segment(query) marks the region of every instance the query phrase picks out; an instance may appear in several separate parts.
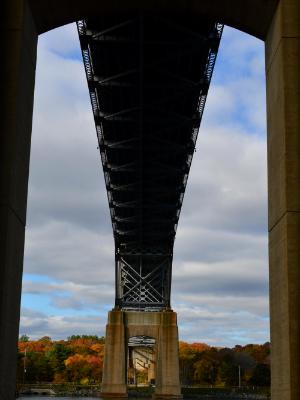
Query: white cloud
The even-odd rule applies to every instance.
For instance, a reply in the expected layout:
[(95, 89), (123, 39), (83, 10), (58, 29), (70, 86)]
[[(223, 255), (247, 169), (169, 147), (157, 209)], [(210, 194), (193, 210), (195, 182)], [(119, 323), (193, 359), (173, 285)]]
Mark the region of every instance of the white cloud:
[(78, 40), (74, 40), (77, 36), (77, 31), (76, 24), (68, 24), (61, 28), (52, 30), (40, 36), (39, 41), (39, 53), (45, 49), (50, 52), (57, 54), (62, 58), (67, 60), (73, 57), (78, 55), (79, 45)]
[(266, 145), (265, 140), (253, 135), (247, 135), (247, 132), (236, 129), (231, 131), (227, 127), (221, 128), (214, 128), (204, 127), (199, 134), (196, 153), (194, 157), (187, 188), (187, 192), (183, 206), (183, 211), (179, 227), (185, 222), (185, 218), (193, 217), (188, 220), (189, 223), (199, 223), (203, 226), (207, 225), (211, 228), (216, 226), (228, 228), (236, 226), (240, 232), (242, 225), (249, 230), (251, 226), (265, 231), (266, 227)]
[(82, 227), (75, 226), (64, 222), (50, 221), (37, 228), (28, 231), (26, 242), (26, 272), (37, 274), (44, 274), (54, 278), (68, 280), (77, 283), (87, 283), (92, 284), (96, 281), (100, 282), (112, 282), (114, 275), (114, 269), (113, 256), (114, 252), (112, 235), (110, 231), (105, 234)]
[(101, 317), (97, 314), (78, 317), (65, 317), (52, 315), (48, 315), (42, 312), (36, 312), (26, 309), (22, 309), (20, 334), (25, 334), (29, 335), (31, 339), (37, 339), (44, 336), (49, 336), (53, 339), (67, 338), (73, 334), (88, 334), (102, 336), (105, 334), (105, 330), (106, 318)]
[(100, 280), (98, 276), (95, 280), (96, 284), (89, 283), (85, 284), (80, 284), (69, 281), (67, 276), (66, 279), (61, 281), (41, 282), (37, 285), (35, 281), (25, 280), (23, 284), (23, 294), (46, 295), (50, 295), (52, 304), (55, 307), (59, 309), (70, 309), (77, 310), (87, 308), (91, 308), (99, 311), (106, 304), (111, 306), (114, 296), (113, 280), (105, 281)]
[(178, 306), (178, 317), (182, 322), (178, 332), (180, 336), (191, 342), (198, 341), (200, 336), (202, 342), (217, 346), (231, 346), (236, 343), (243, 344), (259, 342), (260, 343), (267, 341), (266, 336), (266, 332), (269, 328), (268, 319), (259, 317), (251, 313), (238, 311), (238, 307), (230, 312), (225, 312), (220, 309), (221, 303), (217, 309), (210, 311), (205, 308), (198, 308), (182, 307)]

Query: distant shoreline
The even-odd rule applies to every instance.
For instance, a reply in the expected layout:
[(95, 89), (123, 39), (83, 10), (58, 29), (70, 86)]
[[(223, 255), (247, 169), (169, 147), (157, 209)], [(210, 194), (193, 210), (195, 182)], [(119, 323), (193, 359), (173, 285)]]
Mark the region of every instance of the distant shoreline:
[[(249, 388), (216, 388), (194, 387), (182, 387), (182, 394), (184, 399), (189, 400), (222, 400), (266, 400), (270, 399), (269, 388), (253, 390)], [(72, 387), (48, 385), (27, 385), (27, 387), (20, 388), (19, 397), (23, 396), (30, 397), (40, 395), (40, 396), (63, 397), (90, 397), (101, 398), (101, 386), (87, 387)], [(154, 387), (140, 387), (134, 388), (128, 388), (128, 397), (137, 399), (142, 398), (151, 398), (154, 393), (155, 389)]]

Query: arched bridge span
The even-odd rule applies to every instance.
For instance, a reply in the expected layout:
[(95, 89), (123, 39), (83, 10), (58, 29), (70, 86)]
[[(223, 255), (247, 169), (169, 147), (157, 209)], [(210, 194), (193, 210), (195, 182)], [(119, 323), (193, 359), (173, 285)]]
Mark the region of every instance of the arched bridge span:
[(221, 37), (223, 26), (213, 21), (154, 14), (140, 10), (116, 14), (112, 17), (92, 18), (77, 23), (104, 174), (115, 242), (116, 276), (116, 306), (122, 309), (161, 310), (170, 307), (171, 273), (174, 241), (184, 194), (206, 98)]

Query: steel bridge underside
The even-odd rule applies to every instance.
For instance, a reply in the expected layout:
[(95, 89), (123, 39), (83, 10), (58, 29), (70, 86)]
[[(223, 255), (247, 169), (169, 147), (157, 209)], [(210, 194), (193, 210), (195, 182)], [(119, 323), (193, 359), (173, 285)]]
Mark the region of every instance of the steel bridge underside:
[(194, 19), (190, 17), (147, 14), (135, 10), (128, 15), (114, 15), (110, 17), (83, 20), (77, 23), (101, 156), (111, 216), (115, 245), (116, 275), (116, 306), (122, 309), (160, 310), (170, 307), (171, 275), (174, 240), (189, 172), (195, 148), (197, 136), (222, 32), (223, 26), (213, 21)]

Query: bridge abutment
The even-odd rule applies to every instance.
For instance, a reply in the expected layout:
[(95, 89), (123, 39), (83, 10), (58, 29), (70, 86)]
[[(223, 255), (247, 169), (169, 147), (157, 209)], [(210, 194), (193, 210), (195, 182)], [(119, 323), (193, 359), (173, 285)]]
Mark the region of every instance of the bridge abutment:
[(108, 323), (106, 329), (106, 340), (104, 366), (102, 385), (102, 397), (116, 397), (118, 398), (127, 397), (127, 364), (128, 342), (129, 338), (135, 336), (147, 336), (155, 339), (155, 354), (156, 352), (155, 379), (156, 383), (155, 388), (154, 398), (159, 399), (172, 399), (181, 398), (181, 391), (179, 375), (178, 338), (177, 315), (174, 311), (150, 312), (129, 311), (111, 310), (108, 316)]
[(300, 0), (280, 0), (266, 39), (266, 64), (268, 143), (269, 237), (271, 344), (272, 342), (271, 363), (272, 385), (271, 396), (272, 400), (298, 400), (300, 395), (300, 267), (300, 128)]
[(11, 400), (15, 398), (16, 380), (17, 345), (19, 328), (21, 290), (22, 278), (27, 195), (33, 102), (36, 60), (37, 34), (32, 16), (26, 1), (21, 0), (2, 1), (0, 6), (1, 44), (2, 53), (0, 81), (1, 114), (0, 151), (0, 340), (1, 344), (0, 369), (0, 400)]

